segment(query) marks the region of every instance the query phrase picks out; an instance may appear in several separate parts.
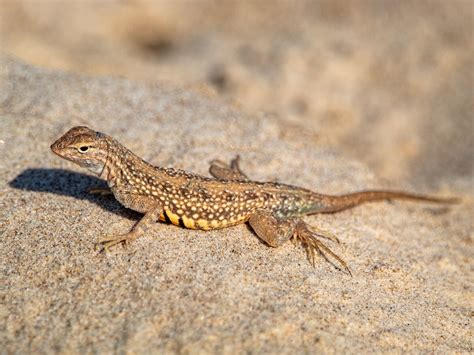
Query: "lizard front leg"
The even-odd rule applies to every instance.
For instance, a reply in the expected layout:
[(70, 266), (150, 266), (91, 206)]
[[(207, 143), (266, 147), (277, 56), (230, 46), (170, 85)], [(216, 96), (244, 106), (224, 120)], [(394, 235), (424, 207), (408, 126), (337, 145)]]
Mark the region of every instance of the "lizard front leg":
[(315, 251), (320, 253), (326, 260), (330, 256), (338, 262), (348, 274), (352, 275), (345, 261), (343, 260), (322, 242), (317, 237), (329, 239), (336, 242), (339, 242), (335, 236), (327, 232), (314, 228), (309, 227), (302, 219), (282, 219), (276, 218), (270, 211), (260, 210), (251, 215), (249, 219), (249, 224), (256, 234), (269, 245), (276, 248), (292, 238), (301, 242), (305, 248), (311, 263), (315, 265)]
[(128, 233), (112, 238), (106, 238), (99, 241), (102, 247), (102, 250), (106, 252), (112, 247), (118, 244), (122, 243), (127, 244), (135, 240), (144, 234), (149, 228), (153, 224), (157, 222), (162, 211), (162, 206), (153, 209), (145, 214), (134, 226)]
[(218, 179), (225, 180), (234, 180), (247, 181), (251, 180), (240, 170), (239, 164), (240, 160), (240, 156), (237, 155), (234, 159), (231, 160), (230, 165), (220, 160), (213, 160), (209, 169), (210, 174), (214, 177)]

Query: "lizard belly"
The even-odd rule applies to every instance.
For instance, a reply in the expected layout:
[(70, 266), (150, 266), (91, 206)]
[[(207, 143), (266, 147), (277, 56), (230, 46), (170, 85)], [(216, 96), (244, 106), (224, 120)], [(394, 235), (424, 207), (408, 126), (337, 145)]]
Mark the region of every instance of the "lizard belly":
[(170, 222), (175, 225), (191, 229), (210, 230), (215, 229), (219, 229), (232, 226), (238, 224), (245, 222), (248, 218), (236, 218), (217, 220), (219, 219), (213, 219), (193, 218), (192, 216), (188, 216), (184, 214), (179, 214), (168, 207), (165, 207), (159, 217), (160, 221)]
[(191, 229), (199, 229), (199, 225), (197, 225), (197, 221), (184, 215), (179, 215), (175, 213), (168, 208), (165, 208), (161, 213), (159, 218), (161, 222), (162, 221), (169, 222), (175, 225)]

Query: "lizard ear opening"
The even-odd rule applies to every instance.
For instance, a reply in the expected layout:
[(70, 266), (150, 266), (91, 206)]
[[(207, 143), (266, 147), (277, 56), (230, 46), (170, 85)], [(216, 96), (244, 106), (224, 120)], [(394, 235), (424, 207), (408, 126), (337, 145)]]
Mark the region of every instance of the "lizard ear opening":
[(89, 146), (80, 146), (78, 149), (79, 152), (81, 153), (85, 153), (89, 150)]

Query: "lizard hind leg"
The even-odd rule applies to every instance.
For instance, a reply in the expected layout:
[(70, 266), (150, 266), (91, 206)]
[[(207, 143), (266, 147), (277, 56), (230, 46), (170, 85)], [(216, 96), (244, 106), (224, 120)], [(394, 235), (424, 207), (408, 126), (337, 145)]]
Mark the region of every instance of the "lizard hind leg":
[(335, 259), (343, 269), (352, 277), (352, 274), (346, 262), (336, 254), (319, 239), (324, 238), (339, 243), (338, 238), (329, 232), (321, 230), (315, 227), (310, 226), (301, 220), (297, 220), (293, 237), (293, 241), (295, 242), (299, 240), (306, 250), (309, 259), (313, 266), (315, 265), (315, 256), (316, 252), (323, 256), (327, 261), (331, 262), (329, 257)]
[(209, 169), (210, 174), (214, 177), (218, 179), (225, 180), (233, 180), (248, 181), (249, 179), (241, 170), (239, 166), (240, 156), (237, 155), (234, 159), (231, 160), (230, 165), (220, 160), (213, 160)]
[(334, 259), (349, 275), (353, 275), (345, 262), (320, 240), (320, 238), (328, 239), (334, 242), (340, 242), (335, 236), (328, 232), (323, 231), (315, 227), (311, 227), (302, 220), (294, 218), (286, 219), (281, 219), (274, 216), (270, 211), (260, 210), (250, 216), (248, 221), (251, 227), (260, 239), (264, 241), (269, 245), (273, 247), (278, 247), (290, 239), (295, 243), (299, 241), (306, 250), (309, 261), (314, 267), (316, 253), (320, 254), (327, 260), (331, 262), (330, 258)]
[(278, 219), (270, 212), (263, 210), (259, 210), (251, 215), (248, 221), (251, 227), (258, 237), (264, 241), (270, 246), (277, 247), (290, 240), (295, 232), (295, 226), (296, 220), (292, 219), (284, 220)]

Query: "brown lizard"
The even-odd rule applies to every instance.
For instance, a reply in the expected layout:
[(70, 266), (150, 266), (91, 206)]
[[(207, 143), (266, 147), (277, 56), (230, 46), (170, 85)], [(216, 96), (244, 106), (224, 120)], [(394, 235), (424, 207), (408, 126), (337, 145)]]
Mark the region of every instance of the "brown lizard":
[[(398, 199), (414, 200), (437, 203), (454, 203), (455, 199), (439, 198), (396, 191), (375, 190), (358, 192), (342, 195), (324, 195), (302, 188), (280, 183), (251, 181), (239, 168), (239, 157), (235, 158), (229, 165), (220, 161), (212, 161), (209, 171), (213, 178), (205, 177), (175, 169), (153, 166), (140, 158), (111, 137), (88, 128), (79, 126), (71, 129), (50, 146), (54, 153), (87, 169), (106, 180), (112, 193), (121, 204), (144, 215), (128, 233), (99, 241), (105, 251), (119, 243), (129, 243), (144, 234), (150, 225), (160, 220), (187, 228), (206, 230), (223, 228), (247, 222), (258, 236), (270, 246), (277, 247), (289, 240), (300, 241), (307, 250), (308, 256), (314, 266), (315, 250), (326, 258), (333, 257), (350, 275), (350, 270), (345, 262), (320, 240), (324, 238), (339, 242), (336, 236), (308, 225), (300, 218), (305, 215), (338, 212), (371, 201)], [(92, 192), (104, 192), (103, 189), (96, 189)]]

